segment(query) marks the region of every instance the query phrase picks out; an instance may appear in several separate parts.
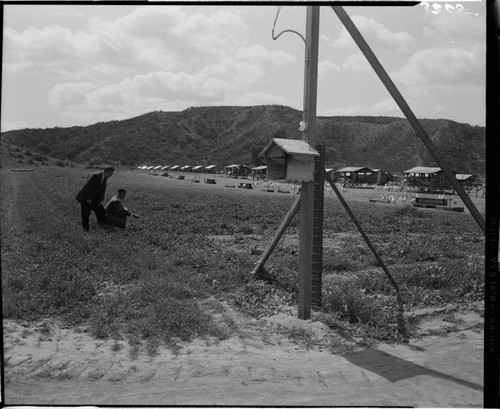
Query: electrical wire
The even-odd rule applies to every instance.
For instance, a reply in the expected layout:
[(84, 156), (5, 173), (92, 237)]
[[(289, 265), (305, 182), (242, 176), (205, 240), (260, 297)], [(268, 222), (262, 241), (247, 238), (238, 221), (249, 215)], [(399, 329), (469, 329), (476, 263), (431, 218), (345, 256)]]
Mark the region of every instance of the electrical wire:
[(306, 44), (306, 41), (304, 37), (298, 32), (294, 30), (289, 29), (281, 31), (278, 35), (275, 36), (274, 31), (275, 33), (275, 27), (281, 10), (282, 6), (279, 6), (274, 21), (272, 31), (272, 36), (273, 40), (277, 40), (281, 35), (287, 32), (293, 33), (296, 34), (303, 40), (304, 44)]

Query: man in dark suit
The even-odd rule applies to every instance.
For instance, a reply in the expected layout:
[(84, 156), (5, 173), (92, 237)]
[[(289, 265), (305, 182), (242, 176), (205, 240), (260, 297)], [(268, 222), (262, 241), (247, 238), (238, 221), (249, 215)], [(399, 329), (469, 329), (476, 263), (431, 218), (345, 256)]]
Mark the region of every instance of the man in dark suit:
[(77, 193), (76, 200), (81, 204), (81, 209), (82, 227), (84, 231), (89, 231), (89, 220), (91, 212), (93, 211), (97, 219), (98, 224), (101, 225), (105, 222), (105, 211), (103, 205), (104, 198), (106, 189), (107, 179), (113, 175), (114, 171), (114, 167), (106, 167), (103, 171), (92, 175), (87, 180), (87, 181), (81, 190)]

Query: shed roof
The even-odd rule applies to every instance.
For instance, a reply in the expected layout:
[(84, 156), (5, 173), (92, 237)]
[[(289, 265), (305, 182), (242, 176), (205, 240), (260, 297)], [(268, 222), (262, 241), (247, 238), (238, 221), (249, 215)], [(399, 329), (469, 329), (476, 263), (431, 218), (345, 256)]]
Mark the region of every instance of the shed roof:
[(456, 179), (459, 180), (465, 180), (470, 178), (474, 176), (471, 174), (456, 174)]
[(210, 166), (206, 166), (205, 169), (211, 169), (216, 167), (218, 165), (208, 165)]
[(172, 166), (171, 169), (171, 170), (175, 170), (179, 168), (179, 165), (174, 165), (176, 166)]
[(302, 140), (297, 140), (277, 138), (273, 138), (258, 156), (264, 156), (267, 151), (275, 144), (288, 154), (299, 154), (316, 156), (320, 156), (319, 152), (312, 147), (306, 142)]
[(197, 170), (203, 167), (201, 166), (203, 165), (199, 165), (195, 166), (191, 169), (196, 170)]
[(339, 169), (334, 172), (356, 172), (362, 170), (368, 170), (372, 172), (373, 170), (367, 167), (346, 167)]
[(164, 166), (160, 168), (161, 170), (165, 170), (169, 168), (169, 166)]
[(426, 167), (418, 166), (405, 171), (402, 173), (410, 173), (429, 174), (433, 174), (437, 173), (441, 171), (441, 168), (439, 167)]
[(267, 166), (266, 165), (263, 165), (259, 166), (252, 168), (252, 170), (260, 170), (267, 169)]

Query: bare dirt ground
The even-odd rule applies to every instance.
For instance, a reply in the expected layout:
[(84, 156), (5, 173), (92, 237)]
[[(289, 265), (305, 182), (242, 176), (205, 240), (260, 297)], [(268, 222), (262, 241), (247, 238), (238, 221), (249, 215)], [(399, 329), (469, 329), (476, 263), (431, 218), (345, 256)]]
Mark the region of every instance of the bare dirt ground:
[[(482, 407), (483, 364), (481, 319), (475, 312), (448, 310), (445, 321), (433, 311), (421, 311), (422, 315), (431, 314), (422, 326), (420, 339), (397, 345), (380, 344), (373, 348), (360, 347), (354, 339), (341, 338), (319, 322), (298, 320), (294, 310), (258, 320), (244, 317), (223, 303), (223, 311), (234, 319), (237, 329), (232, 337), (224, 341), (206, 339), (183, 345), (177, 350), (159, 349), (154, 357), (143, 352), (134, 354), (127, 342), (95, 340), (85, 332), (85, 328), (75, 332), (52, 321), (35, 323), (4, 321), (5, 404), (10, 405), (149, 405), (344, 406)], [(294, 326), (312, 330), (319, 342), (312, 348), (291, 341), (283, 330)], [(352, 352), (337, 355), (321, 348), (321, 337), (337, 336), (341, 345)]]

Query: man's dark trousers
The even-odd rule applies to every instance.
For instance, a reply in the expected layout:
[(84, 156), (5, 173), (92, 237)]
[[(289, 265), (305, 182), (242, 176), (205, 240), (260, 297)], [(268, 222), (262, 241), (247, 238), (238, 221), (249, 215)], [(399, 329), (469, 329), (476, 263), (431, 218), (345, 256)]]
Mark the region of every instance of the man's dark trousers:
[(89, 229), (89, 220), (92, 210), (96, 216), (98, 225), (102, 225), (105, 220), (105, 210), (102, 204), (90, 204), (87, 202), (82, 202), (81, 206), (82, 228), (86, 231), (90, 230)]

